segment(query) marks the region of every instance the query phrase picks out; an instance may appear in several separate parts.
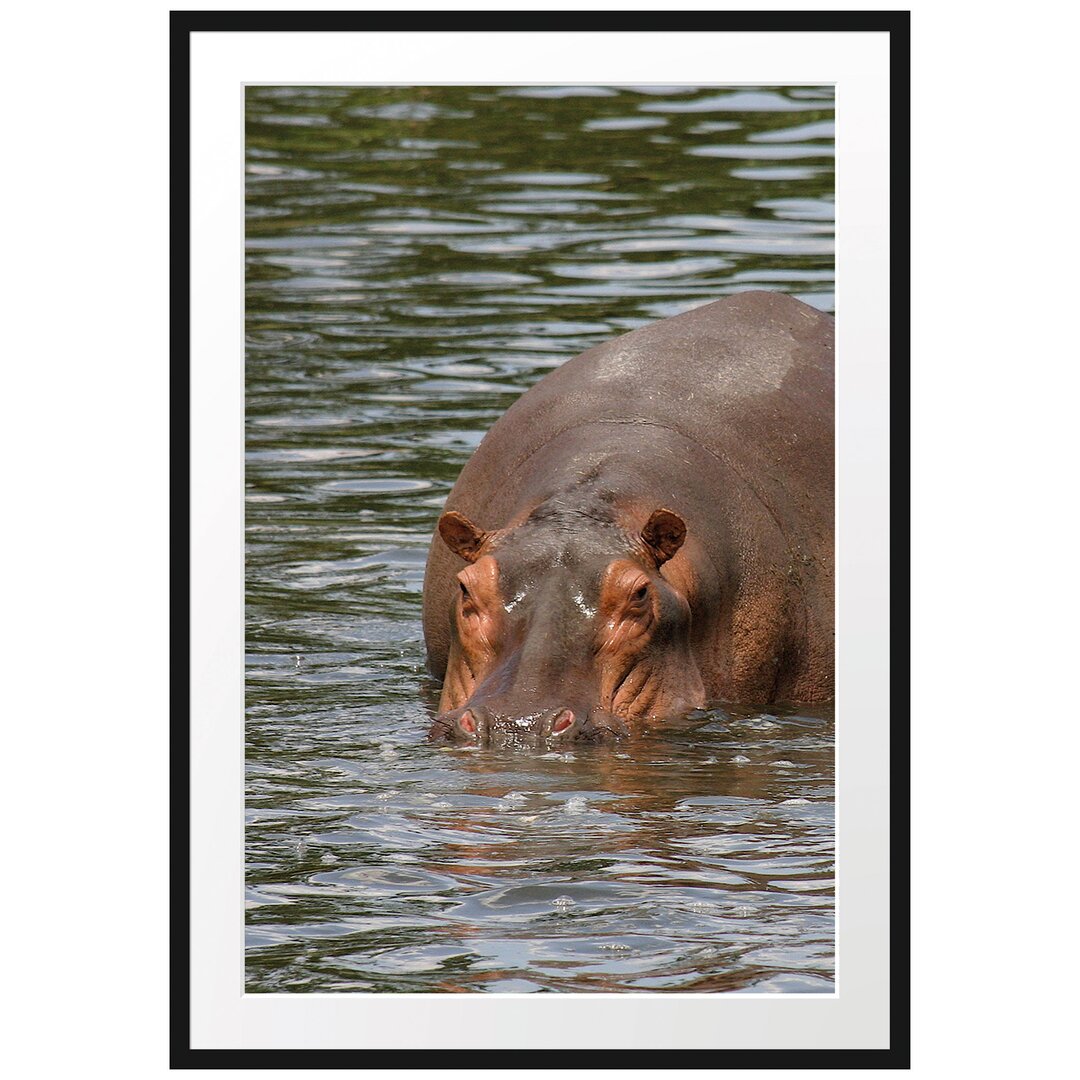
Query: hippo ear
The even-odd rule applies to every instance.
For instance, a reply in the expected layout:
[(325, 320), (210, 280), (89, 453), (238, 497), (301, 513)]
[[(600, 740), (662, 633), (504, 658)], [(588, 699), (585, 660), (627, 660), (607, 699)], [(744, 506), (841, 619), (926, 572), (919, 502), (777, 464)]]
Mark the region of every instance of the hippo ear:
[(475, 562), (483, 545), (492, 534), (480, 529), (463, 515), (455, 511), (448, 511), (441, 516), (438, 525), (439, 535), (450, 549), (468, 562)]
[(682, 547), (686, 534), (686, 525), (682, 518), (670, 510), (662, 508), (654, 511), (642, 531), (641, 538), (656, 559), (658, 567), (669, 559)]

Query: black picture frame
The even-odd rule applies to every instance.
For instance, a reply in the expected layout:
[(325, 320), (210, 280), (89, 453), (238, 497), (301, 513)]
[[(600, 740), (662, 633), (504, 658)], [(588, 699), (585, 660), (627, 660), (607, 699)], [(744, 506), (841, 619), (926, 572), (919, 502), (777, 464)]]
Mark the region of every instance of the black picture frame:
[[(172, 11), (170, 17), (171, 462), (171, 586), (170, 1065), (176, 1069), (235, 1068), (363, 1068), (373, 1066), (370, 1050), (192, 1049), (190, 1042), (190, 631), (190, 266), (190, 37), (199, 32), (551, 31), (594, 32), (608, 29), (617, 15), (619, 32), (701, 31), (886, 33), (889, 37), (891, 154), (891, 373), (891, 689), (890, 1044), (887, 1049), (734, 1049), (707, 1063), (710, 1069), (905, 1069), (910, 1067), (910, 75), (910, 11), (522, 12)], [(666, 1069), (703, 1067), (701, 1050), (621, 1050), (615, 1047), (585, 1050), (400, 1050), (379, 1053), (378, 1068), (498, 1069), (543, 1068)]]

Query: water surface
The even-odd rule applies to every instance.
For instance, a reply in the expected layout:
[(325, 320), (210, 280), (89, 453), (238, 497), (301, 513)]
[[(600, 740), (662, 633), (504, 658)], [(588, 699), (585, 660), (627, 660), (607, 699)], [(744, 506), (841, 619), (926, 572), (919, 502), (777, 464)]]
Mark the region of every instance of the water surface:
[(833, 105), (831, 88), (638, 87), (250, 87), (247, 92), (247, 990), (252, 991), (831, 991), (834, 983), (833, 727), (830, 710), (715, 710), (673, 730), (618, 744), (549, 753), (448, 748), (425, 741), (433, 699), (425, 674), (419, 605), (427, 546), (447, 491), (484, 432), (544, 372), (603, 339), (746, 288), (782, 289), (824, 310), (833, 310)]

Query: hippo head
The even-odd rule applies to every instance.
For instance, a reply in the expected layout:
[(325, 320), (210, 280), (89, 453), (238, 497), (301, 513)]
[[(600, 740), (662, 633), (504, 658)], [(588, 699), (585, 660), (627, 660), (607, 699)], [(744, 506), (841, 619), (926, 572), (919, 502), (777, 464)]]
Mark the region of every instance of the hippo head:
[(542, 505), (515, 527), (487, 533), (457, 512), (444, 513), (437, 528), (442, 541), (468, 563), (456, 578), (450, 617), (450, 649), (439, 714), (430, 734), (463, 742), (521, 741), (537, 745), (624, 736), (639, 722), (681, 715), (705, 703), (702, 681), (691, 648), (691, 610), (684, 592), (659, 570), (681, 548), (687, 532), (683, 520), (671, 510), (656, 508), (639, 530), (623, 528), (609, 507), (566, 508)]

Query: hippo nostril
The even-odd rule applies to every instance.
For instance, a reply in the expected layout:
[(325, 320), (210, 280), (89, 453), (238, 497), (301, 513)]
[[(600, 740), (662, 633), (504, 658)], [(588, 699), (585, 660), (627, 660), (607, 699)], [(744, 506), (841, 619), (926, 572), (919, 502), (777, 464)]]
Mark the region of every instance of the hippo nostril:
[(555, 718), (552, 728), (552, 734), (557, 735), (567, 730), (574, 722), (574, 713), (568, 709), (564, 709)]

